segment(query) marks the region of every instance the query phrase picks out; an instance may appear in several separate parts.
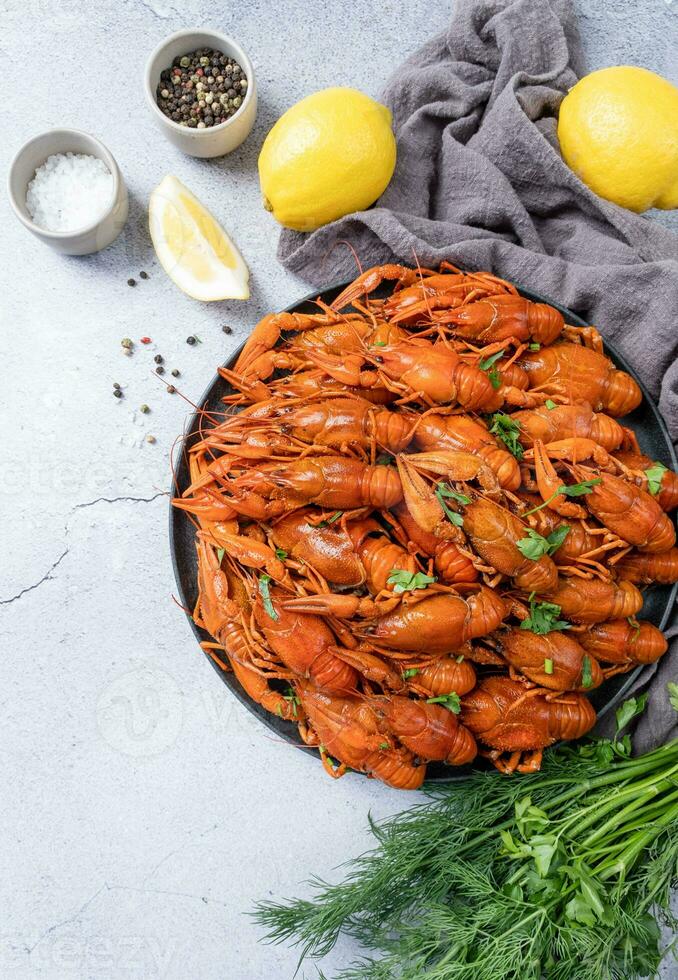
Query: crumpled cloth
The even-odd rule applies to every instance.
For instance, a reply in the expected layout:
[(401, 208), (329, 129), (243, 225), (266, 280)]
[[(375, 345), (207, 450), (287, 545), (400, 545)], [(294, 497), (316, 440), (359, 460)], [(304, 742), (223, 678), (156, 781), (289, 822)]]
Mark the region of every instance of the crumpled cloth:
[[(467, 269), (488, 270), (559, 301), (596, 326), (632, 364), (658, 403), (674, 440), (678, 440), (678, 236), (658, 224), (599, 198), (579, 180), (560, 157), (556, 131), (558, 107), (565, 93), (585, 71), (571, 3), (567, 0), (458, 0), (449, 30), (433, 38), (396, 70), (381, 99), (392, 111), (398, 149), (397, 168), (388, 189), (372, 209), (347, 216), (310, 234), (282, 231), (277, 255), (285, 267), (319, 287), (356, 276), (355, 258), (345, 242), (353, 246), (363, 268), (392, 261), (433, 266), (445, 258)], [(646, 668), (637, 689), (650, 687), (649, 706), (635, 728), (634, 747), (639, 752), (677, 735), (676, 716), (667, 699), (666, 681), (678, 679), (678, 618), (674, 615), (667, 634), (676, 637), (660, 664)], [(613, 717), (600, 723), (609, 732)]]

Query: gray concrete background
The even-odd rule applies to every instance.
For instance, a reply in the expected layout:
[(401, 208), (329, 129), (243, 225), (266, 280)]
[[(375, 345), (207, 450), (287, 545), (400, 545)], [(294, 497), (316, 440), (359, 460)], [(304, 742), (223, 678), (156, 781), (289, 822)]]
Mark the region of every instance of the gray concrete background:
[[(0, 548), (0, 688), (2, 731), (0, 976), (14, 978), (138, 978), (258, 980), (293, 977), (296, 953), (264, 945), (246, 914), (256, 899), (297, 893), (308, 874), (324, 875), (367, 845), (366, 811), (383, 817), (406, 802), (385, 787), (353, 775), (333, 784), (315, 761), (277, 742), (226, 693), (196, 646), (184, 616), (170, 599), (174, 588), (167, 543), (168, 454), (188, 412), (185, 401), (167, 394), (151, 375), (154, 352), (182, 371), (181, 389), (196, 399), (216, 367), (264, 312), (291, 303), (306, 287), (275, 264), (276, 225), (260, 206), (255, 160), (264, 135), (286, 106), (319, 87), (348, 83), (376, 96), (392, 69), (449, 19), (449, 5), (389, 0), (369, 4), (244, 2), (215, 8), (197, 0), (107, 0), (86, 4), (67, 0), (6, 0), (1, 5), (0, 52), (5, 72), (0, 171), (23, 140), (53, 125), (78, 126), (103, 138), (121, 165), (132, 199), (129, 225), (114, 247), (90, 259), (63, 259), (36, 242), (13, 218), (4, 195), (0, 196), (3, 354), (0, 370), (2, 453)], [(141, 78), (147, 53), (169, 31), (206, 23), (239, 38), (256, 66), (261, 101), (256, 129), (243, 148), (224, 160), (203, 163), (182, 156), (154, 129), (143, 101)], [(145, 208), (151, 189), (170, 171), (186, 182), (234, 234), (252, 270), (252, 300), (247, 304), (200, 305), (183, 296), (158, 268), (146, 231)], [(677, 80), (678, 5), (656, 0), (577, 0), (590, 69), (623, 61), (646, 66)], [(119, 341), (150, 335), (155, 343), (125, 359)], [(152, 277), (131, 290), (125, 281), (143, 268)], [(352, 951), (345, 943), (327, 963), (327, 973)], [(121, 403), (110, 395), (113, 380), (125, 386)], [(183, 341), (194, 330), (204, 341), (193, 349)], [(147, 417), (135, 411), (145, 401), (153, 408)], [(224, 322), (235, 328), (229, 339), (219, 329)], [(142, 441), (148, 431), (158, 437), (155, 446)]]

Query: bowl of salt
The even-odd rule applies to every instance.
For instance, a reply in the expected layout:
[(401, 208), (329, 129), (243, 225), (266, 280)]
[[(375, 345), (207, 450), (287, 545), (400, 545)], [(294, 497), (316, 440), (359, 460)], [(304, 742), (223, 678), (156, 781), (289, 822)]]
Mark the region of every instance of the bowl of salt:
[(99, 251), (115, 240), (125, 224), (128, 213), (128, 196), (126, 187), (114, 158), (101, 142), (87, 133), (70, 129), (54, 129), (32, 139), (19, 150), (11, 164), (8, 179), (8, 194), (15, 213), (24, 226), (38, 238), (59, 252), (72, 255), (84, 255)]

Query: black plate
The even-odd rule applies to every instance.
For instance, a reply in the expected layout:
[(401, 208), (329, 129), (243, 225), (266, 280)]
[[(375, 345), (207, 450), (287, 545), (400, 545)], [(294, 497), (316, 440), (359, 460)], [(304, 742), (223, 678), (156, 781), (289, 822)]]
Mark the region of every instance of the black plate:
[[(676, 458), (664, 421), (644, 386), (631, 367), (611, 346), (606, 344), (606, 351), (617, 367), (629, 373), (642, 389), (644, 400), (638, 409), (621, 421), (635, 430), (642, 449), (648, 456), (678, 470)], [(185, 608), (193, 609), (197, 599), (197, 561), (194, 543), (195, 529), (185, 513), (170, 506), (170, 545), (174, 571), (181, 601)], [(317, 751), (301, 744), (296, 726), (266, 711), (245, 693), (232, 674), (224, 672), (208, 657), (223, 682), (243, 705), (280, 738), (301, 749), (317, 756)], [(666, 625), (678, 590), (677, 584), (672, 586), (653, 586), (646, 590), (642, 616), (661, 629)], [(600, 718), (615, 707), (621, 701), (642, 668), (614, 677), (591, 694), (591, 700)], [(223, 412), (222, 397), (234, 391), (217, 373), (198, 402), (206, 411)], [(189, 484), (188, 468), (184, 446), (190, 443), (198, 429), (199, 417), (196, 413), (191, 419), (186, 432), (175, 475), (180, 494)], [(341, 283), (311, 294), (287, 308), (287, 312), (317, 312), (312, 302), (319, 296), (329, 305), (348, 283)], [(429, 763), (426, 780), (446, 781), (465, 777), (472, 767), (451, 768), (440, 763)], [(520, 294), (533, 301), (548, 303), (560, 311), (569, 325), (586, 326), (585, 321), (549, 298), (518, 287)], [(189, 619), (194, 634), (200, 641), (212, 639)], [(233, 368), (241, 350), (241, 345), (225, 363), (226, 367)], [(173, 484), (170, 495), (179, 495)], [(381, 289), (373, 294), (379, 297)], [(478, 765), (486, 767), (481, 759)]]

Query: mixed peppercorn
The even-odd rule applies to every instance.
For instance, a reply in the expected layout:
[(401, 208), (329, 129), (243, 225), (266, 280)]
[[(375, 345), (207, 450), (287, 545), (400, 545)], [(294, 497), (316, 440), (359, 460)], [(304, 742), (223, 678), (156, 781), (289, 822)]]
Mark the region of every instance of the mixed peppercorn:
[(156, 92), (156, 100), (159, 108), (167, 117), (182, 126), (201, 129), (208, 128), (224, 122), (236, 113), (244, 101), (247, 91), (248, 81), (242, 68), (235, 60), (211, 48), (200, 48), (195, 51), (174, 59), (172, 66), (161, 73)]

